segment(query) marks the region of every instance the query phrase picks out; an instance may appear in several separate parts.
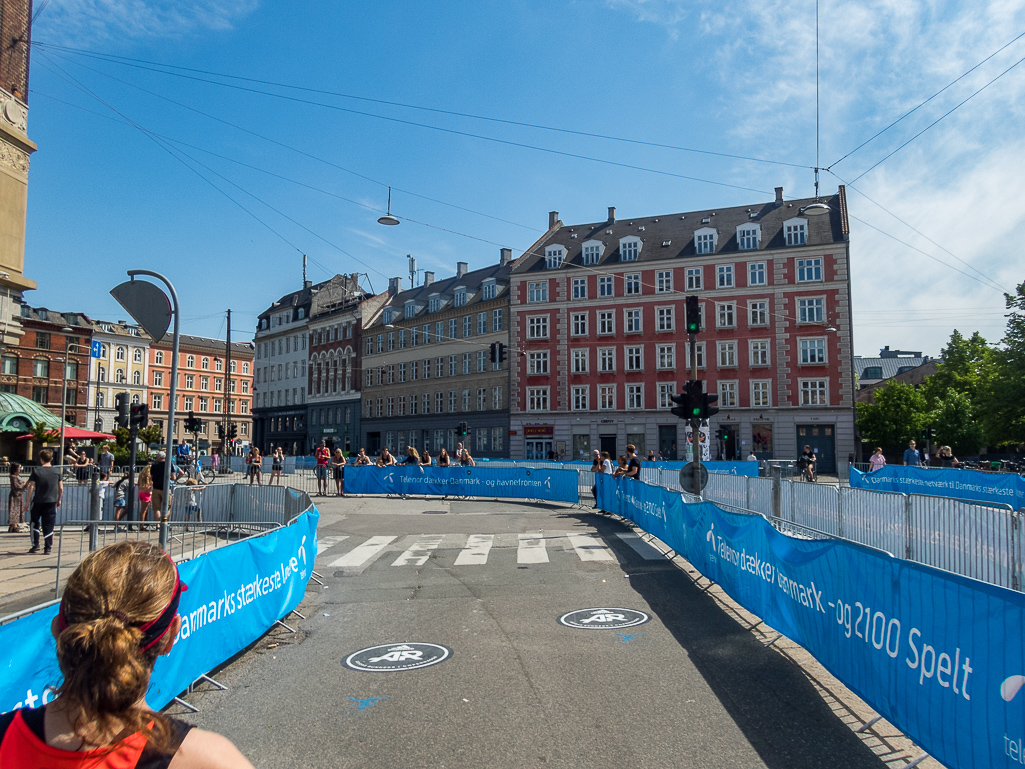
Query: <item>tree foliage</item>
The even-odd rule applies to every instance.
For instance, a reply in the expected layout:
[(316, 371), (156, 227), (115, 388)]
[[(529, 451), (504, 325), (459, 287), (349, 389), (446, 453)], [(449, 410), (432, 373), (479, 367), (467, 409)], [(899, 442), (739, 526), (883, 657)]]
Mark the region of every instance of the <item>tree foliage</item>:
[(875, 391), (875, 403), (858, 405), (857, 426), (861, 434), (871, 443), (892, 451), (906, 445), (910, 440), (919, 438), (922, 429), (926, 424), (928, 414), (926, 396), (912, 385), (901, 382), (893, 382)]
[(985, 429), (977, 414), (977, 409), (967, 394), (949, 389), (943, 398), (937, 402), (929, 417), (930, 423), (936, 430), (936, 440), (938, 445), (949, 445), (955, 454), (960, 456), (976, 454), (986, 441)]
[(1015, 295), (1005, 294), (1005, 305), (1009, 311), (1007, 329), (1000, 348), (993, 351), (994, 361), (993, 372), (985, 387), (983, 398), (983, 410), (986, 429), (991, 443), (998, 446), (1013, 446), (1025, 443), (1025, 283), (1017, 285)]

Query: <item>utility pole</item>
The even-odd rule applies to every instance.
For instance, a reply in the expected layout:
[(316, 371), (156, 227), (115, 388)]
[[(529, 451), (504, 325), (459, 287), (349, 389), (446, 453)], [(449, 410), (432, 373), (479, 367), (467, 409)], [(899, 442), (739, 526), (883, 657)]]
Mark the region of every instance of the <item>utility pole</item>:
[[(223, 463), (227, 472), (230, 454), (227, 449), (231, 422), (231, 391), (230, 387), (231, 381), (230, 374), (232, 357), (231, 352), (231, 308), (227, 312), (226, 362), (225, 367), (225, 410), (223, 423), (222, 444)], [(304, 274), (305, 272), (305, 258), (304, 260)]]
[[(700, 324), (700, 312), (697, 295), (687, 296), (686, 317), (686, 326), (689, 338), (689, 347), (691, 363), (691, 382), (698, 382), (697, 370), (696, 339)], [(700, 478), (701, 462), (700, 427), (700, 416), (692, 416), (690, 421), (692, 440), (692, 460), (695, 466), (695, 477)]]

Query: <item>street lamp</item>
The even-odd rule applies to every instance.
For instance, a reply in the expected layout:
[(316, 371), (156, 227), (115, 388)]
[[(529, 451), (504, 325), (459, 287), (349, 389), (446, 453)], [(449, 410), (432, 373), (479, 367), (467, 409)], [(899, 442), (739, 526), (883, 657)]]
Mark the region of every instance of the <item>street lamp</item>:
[[(71, 350), (72, 347), (87, 349), (82, 345), (75, 343), (70, 343), (66, 342), (65, 351), (65, 357), (60, 359), (63, 367), (62, 374), (62, 391), (60, 441), (60, 464), (63, 465), (65, 445), (66, 405), (67, 377), (67, 355)], [(73, 333), (74, 329), (65, 325), (61, 330), (64, 334)]]
[(391, 188), (389, 185), (388, 192), (388, 199), (387, 214), (377, 219), (378, 223), (383, 225), (392, 226), (400, 224), (399, 219), (390, 214), (390, 208)]

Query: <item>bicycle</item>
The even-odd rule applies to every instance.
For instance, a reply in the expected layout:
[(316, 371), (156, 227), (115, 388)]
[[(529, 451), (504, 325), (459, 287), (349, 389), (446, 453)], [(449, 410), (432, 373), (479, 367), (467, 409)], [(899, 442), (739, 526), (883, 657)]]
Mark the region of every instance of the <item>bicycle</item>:
[(186, 460), (181, 460), (179, 463), (180, 468), (184, 471), (189, 478), (194, 478), (201, 483), (206, 484), (214, 483), (215, 474), (212, 468), (198, 465), (195, 459), (190, 459)]

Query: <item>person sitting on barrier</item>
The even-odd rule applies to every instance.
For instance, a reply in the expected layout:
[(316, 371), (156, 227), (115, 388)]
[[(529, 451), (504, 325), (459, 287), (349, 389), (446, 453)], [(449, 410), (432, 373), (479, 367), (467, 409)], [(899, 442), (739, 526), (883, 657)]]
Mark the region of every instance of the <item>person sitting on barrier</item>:
[(442, 448), (439, 453), (437, 462), (437, 466), (442, 467), (448, 467), (451, 465), (451, 461), (446, 449)]
[(802, 469), (805, 477), (808, 481), (816, 482), (815, 471), (815, 466), (817, 458), (810, 445), (805, 445), (801, 455), (797, 461), (798, 467)]
[(886, 460), (881, 447), (877, 447), (873, 452), (869, 459), (870, 468), (870, 472), (877, 471), (886, 465)]
[(262, 475), (262, 458), (259, 448), (253, 447), (247, 456), (246, 461), (248, 468), (249, 485), (253, 484), (254, 478), (256, 481), (256, 485), (262, 485), (261, 481)]
[(344, 480), (344, 468), (346, 464), (346, 458), (340, 448), (335, 448), (330, 465), (332, 470), (332, 476), (336, 486), (336, 491), (338, 496), (344, 496), (343, 488)]
[(461, 453), (459, 458), (459, 462), (461, 466), (475, 466), (475, 462), (467, 449), (463, 449)]
[(420, 466), (430, 466), (434, 463), (427, 448), (425, 448), (420, 457)]
[(377, 462), (377, 466), (380, 467), (396, 465), (397, 463), (394, 456), (390, 452), (388, 448), (384, 447), (379, 456)]
[(252, 769), (252, 765), (228, 739), (156, 712), (144, 701), (156, 659), (170, 653), (182, 621), (177, 613), (181, 592), (186, 589), (172, 560), (155, 545), (137, 541), (121, 541), (89, 554), (69, 577), (58, 613), (51, 625), (63, 681), (54, 700), (35, 709), (23, 708), (0, 717), (0, 765), (7, 767), (125, 767), (215, 769)]
[(640, 476), (641, 462), (636, 453), (636, 447), (632, 444), (628, 444), (626, 447), (628, 462), (627, 469), (624, 476), (636, 480), (640, 480)]

